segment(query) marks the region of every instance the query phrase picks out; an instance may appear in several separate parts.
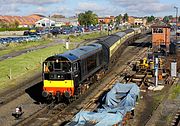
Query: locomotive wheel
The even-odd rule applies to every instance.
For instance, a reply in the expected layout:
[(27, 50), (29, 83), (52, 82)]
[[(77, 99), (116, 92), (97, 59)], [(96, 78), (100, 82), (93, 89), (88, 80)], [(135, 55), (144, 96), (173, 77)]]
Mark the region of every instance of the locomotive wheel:
[(61, 97), (60, 92), (57, 92), (56, 95), (56, 101), (58, 104), (61, 100)]

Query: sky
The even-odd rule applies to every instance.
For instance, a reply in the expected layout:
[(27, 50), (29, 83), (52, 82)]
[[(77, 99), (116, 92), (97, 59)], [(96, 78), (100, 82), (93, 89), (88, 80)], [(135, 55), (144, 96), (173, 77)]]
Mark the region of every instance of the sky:
[(150, 15), (161, 17), (168, 15), (172, 15), (175, 16), (176, 12), (174, 6), (178, 7), (179, 9), (179, 14), (177, 15), (180, 15), (180, 0), (0, 0), (0, 15), (17, 15), (24, 16), (36, 13), (37, 14), (41, 14), (46, 16), (55, 14), (59, 14), (63, 15), (67, 17), (74, 16), (77, 14), (90, 10), (97, 14), (99, 16), (111, 16), (111, 15), (115, 16), (121, 14), (128, 13), (128, 15), (133, 16), (152, 16)]

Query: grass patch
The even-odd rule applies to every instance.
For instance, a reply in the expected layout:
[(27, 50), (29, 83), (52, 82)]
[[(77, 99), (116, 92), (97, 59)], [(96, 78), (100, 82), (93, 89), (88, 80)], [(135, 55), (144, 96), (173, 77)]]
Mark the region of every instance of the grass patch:
[(179, 96), (177, 95), (180, 95), (180, 83), (176, 84), (178, 85), (173, 85), (172, 87), (168, 98), (170, 99), (174, 99)]
[[(1, 74), (0, 78), (1, 82), (0, 85), (1, 89), (7, 87), (11, 84), (6, 82), (10, 82), (14, 79), (17, 79), (19, 77), (24, 76), (32, 70), (36, 70), (40, 71), (41, 69), (41, 62), (45, 60), (48, 57), (52, 55), (61, 53), (65, 51), (66, 51), (63, 46), (63, 45), (59, 44), (61, 45), (49, 47), (44, 49), (42, 49), (25, 54), (9, 59), (5, 60), (0, 62), (0, 70), (2, 71)], [(11, 75), (11, 80), (10, 78)]]
[(103, 31), (101, 32), (94, 32), (87, 34), (80, 34), (76, 36), (74, 35), (60, 35), (59, 38), (64, 39), (68, 39), (69, 36), (70, 43), (71, 42), (78, 42), (85, 41), (85, 40), (99, 37), (103, 36), (108, 35), (107, 32), (108, 31)]
[(28, 28), (0, 28), (0, 32), (5, 31), (22, 31), (30, 29)]
[(11, 43), (7, 44), (3, 47), (1, 47), (2, 49), (0, 52), (0, 56), (1, 56), (11, 53), (15, 51), (18, 51), (26, 49), (32, 47), (40, 46), (41, 45), (45, 45), (53, 41), (49, 39), (47, 40), (41, 40), (33, 42), (29, 42), (17, 43)]

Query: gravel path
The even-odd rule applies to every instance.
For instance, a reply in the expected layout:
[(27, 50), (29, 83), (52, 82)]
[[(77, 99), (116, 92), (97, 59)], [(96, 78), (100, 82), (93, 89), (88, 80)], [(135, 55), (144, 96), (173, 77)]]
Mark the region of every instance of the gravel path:
[[(23, 113), (22, 118), (25, 118), (32, 114), (36, 111), (40, 109), (41, 107), (40, 105), (36, 104), (34, 104), (35, 100), (34, 100), (27, 94), (25, 94), (17, 98), (10, 102), (11, 103), (6, 104), (6, 106), (2, 107), (0, 107), (0, 122), (1, 126), (10, 126), (19, 121), (20, 120), (16, 120), (12, 115), (11, 117), (12, 112), (14, 112), (17, 105), (21, 105), (24, 112), (24, 115)], [(29, 108), (34, 108), (32, 109), (27, 109)]]

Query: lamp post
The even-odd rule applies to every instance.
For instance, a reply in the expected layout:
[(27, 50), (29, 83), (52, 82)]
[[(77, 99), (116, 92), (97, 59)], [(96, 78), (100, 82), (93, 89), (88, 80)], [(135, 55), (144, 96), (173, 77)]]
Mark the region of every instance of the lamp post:
[(174, 6), (174, 7), (176, 10), (176, 42), (177, 40), (177, 28), (178, 16), (178, 7)]

